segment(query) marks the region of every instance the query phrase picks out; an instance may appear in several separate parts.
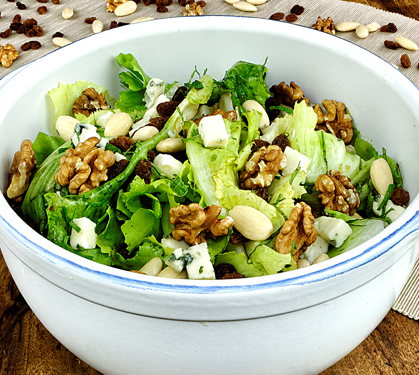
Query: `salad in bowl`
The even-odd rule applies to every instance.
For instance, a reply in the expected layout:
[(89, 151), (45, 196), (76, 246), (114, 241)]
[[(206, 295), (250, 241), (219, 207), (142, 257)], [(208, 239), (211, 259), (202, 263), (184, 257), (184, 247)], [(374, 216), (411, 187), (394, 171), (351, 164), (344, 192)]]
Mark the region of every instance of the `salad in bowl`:
[(59, 85), (47, 92), (55, 108), (54, 131), (52, 135), (40, 132), (35, 140), (24, 140), (13, 161), (7, 195), (9, 202), (29, 225), (60, 247), (101, 264), (155, 276), (204, 280), (254, 277), (291, 271), (327, 260), (353, 248), (374, 236), (399, 217), (409, 202), (409, 193), (404, 189), (399, 166), (383, 149), (379, 151), (361, 137), (348, 108), (336, 98), (326, 98), (320, 103), (311, 103), (297, 83), (280, 81), (269, 88), (266, 83), (266, 65), (239, 61), (230, 68), (222, 79), (214, 79), (209, 72), (192, 72), (189, 82), (168, 82), (147, 76), (133, 55), (120, 53), (116, 58), (123, 71), (119, 75), (123, 89), (117, 98), (111, 97), (106, 88), (87, 81)]

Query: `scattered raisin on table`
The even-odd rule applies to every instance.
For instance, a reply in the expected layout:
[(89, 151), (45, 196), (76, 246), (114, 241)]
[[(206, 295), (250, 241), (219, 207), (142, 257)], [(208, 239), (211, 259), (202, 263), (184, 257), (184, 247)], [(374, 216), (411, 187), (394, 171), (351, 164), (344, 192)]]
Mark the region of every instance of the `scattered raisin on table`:
[(46, 6), (42, 6), (38, 8), (37, 9), (38, 14), (42, 15), (46, 13), (47, 13), (48, 10)]
[(410, 68), (411, 66), (411, 62), (409, 56), (407, 54), (403, 54), (400, 59), (401, 66), (404, 68)]
[(280, 21), (281, 20), (284, 18), (285, 14), (281, 12), (277, 12), (277, 13), (272, 14), (269, 19), (274, 20)]
[(298, 19), (297, 15), (293, 13), (290, 14), (285, 17), (286, 21), (292, 23), (297, 21)]
[(295, 14), (298, 16), (302, 14), (304, 11), (304, 7), (299, 5), (294, 5), (291, 10), (290, 13)]
[(380, 29), (381, 32), (387, 32), (394, 33), (398, 31), (397, 26), (393, 23), (389, 23), (389, 24), (381, 26)]
[(395, 50), (399, 48), (400, 46), (399, 44), (393, 41), (387, 40), (384, 41), (384, 46), (389, 49)]

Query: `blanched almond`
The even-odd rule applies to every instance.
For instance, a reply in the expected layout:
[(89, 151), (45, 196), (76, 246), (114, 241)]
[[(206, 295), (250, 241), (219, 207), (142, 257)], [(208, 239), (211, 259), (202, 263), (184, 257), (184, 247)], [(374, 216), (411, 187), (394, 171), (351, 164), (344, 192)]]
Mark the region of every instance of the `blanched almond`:
[(159, 133), (159, 130), (155, 127), (150, 125), (139, 128), (133, 135), (132, 138), (134, 141), (138, 141), (143, 142), (148, 140), (155, 136), (155, 135)]
[(263, 130), (269, 126), (270, 122), (269, 117), (266, 111), (260, 103), (254, 100), (248, 100), (243, 103), (243, 108), (246, 110), (254, 110), (259, 111), (262, 115), (259, 126), (260, 129)]
[(369, 33), (369, 32), (366, 26), (361, 24), (360, 25), (359, 24), (355, 30), (356, 34), (359, 38), (364, 39), (368, 37)]
[(112, 115), (106, 123), (105, 128), (104, 135), (107, 136), (113, 136), (113, 137), (126, 135), (129, 131), (133, 124), (131, 117), (127, 113), (121, 112)]
[(163, 264), (161, 259), (158, 257), (154, 257), (143, 266), (139, 271), (150, 276), (155, 276), (159, 274), (162, 269)]
[(187, 278), (187, 274), (186, 270), (183, 270), (179, 273), (178, 273), (171, 267), (169, 266), (165, 268), (164, 269), (156, 275), (159, 277), (169, 278), (180, 279), (185, 279)]
[(247, 12), (253, 12), (257, 11), (257, 7), (245, 1), (235, 1), (233, 4), (234, 7), (239, 10)]
[(393, 184), (393, 178), (391, 170), (387, 161), (383, 158), (379, 158), (374, 161), (371, 166), (370, 171), (370, 175), (373, 185), (380, 195), (385, 195), (388, 189), (389, 185)]
[(262, 241), (267, 239), (273, 232), (273, 227), (271, 222), (268, 217), (261, 212), (254, 208), (249, 206), (237, 205), (230, 210), (229, 215), (234, 221), (234, 227), (245, 237), (251, 240), (258, 241)]
[(355, 30), (359, 25), (359, 23), (357, 22), (340, 22), (342, 23), (338, 23), (335, 27), (336, 30), (342, 32), (346, 32)]
[(401, 37), (399, 36), (394, 38), (394, 41), (400, 45), (402, 47), (408, 50), (410, 50), (415, 51), (419, 49), (417, 45), (412, 41), (404, 37)]
[(249, 3), (253, 5), (261, 5), (267, 2), (267, 0), (245, 0)]
[(130, 0), (124, 3), (123, 3), (116, 8), (114, 12), (117, 17), (121, 17), (129, 15), (133, 13), (137, 10), (137, 5), (134, 1)]
[(372, 22), (367, 25), (366, 26), (369, 32), (374, 32), (380, 29), (381, 25), (376, 22)]
[(174, 153), (186, 150), (186, 146), (185, 142), (183, 142), (181, 138), (170, 138), (170, 137), (161, 141), (157, 144), (156, 149), (158, 152), (165, 153)]

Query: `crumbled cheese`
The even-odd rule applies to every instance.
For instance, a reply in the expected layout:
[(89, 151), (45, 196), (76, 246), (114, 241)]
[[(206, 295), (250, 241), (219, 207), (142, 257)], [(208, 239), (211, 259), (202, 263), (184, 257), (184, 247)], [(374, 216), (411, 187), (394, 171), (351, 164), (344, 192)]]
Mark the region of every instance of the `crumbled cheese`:
[(216, 115), (214, 116), (209, 116), (202, 118), (199, 124), (198, 129), (199, 133), (203, 140), (205, 147), (217, 147), (222, 148), (226, 146), (228, 142), (229, 134), (228, 134), (225, 126), (223, 117), (220, 115)]
[(77, 225), (81, 229), (78, 233), (73, 227), (70, 236), (70, 245), (73, 249), (78, 250), (78, 245), (85, 249), (92, 249), (96, 247), (96, 240), (97, 236), (95, 230), (96, 224), (86, 217), (79, 218), (73, 219), (73, 223)]

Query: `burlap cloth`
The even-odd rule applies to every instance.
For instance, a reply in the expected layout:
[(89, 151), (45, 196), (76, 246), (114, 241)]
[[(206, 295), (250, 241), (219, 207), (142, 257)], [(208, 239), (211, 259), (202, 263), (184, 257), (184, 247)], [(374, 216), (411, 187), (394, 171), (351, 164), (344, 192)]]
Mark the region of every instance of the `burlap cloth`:
[[(60, 4), (54, 4), (49, 0), (45, 4), (34, 0), (21, 0), (20, 3), (25, 5), (26, 9), (18, 10), (18, 2), (12, 2), (4, 0), (1, 5), (0, 32), (7, 30), (16, 14), (20, 14), (23, 20), (35, 18), (44, 31), (44, 36), (29, 38), (22, 34), (13, 33), (8, 39), (0, 38), (0, 45), (11, 44), (18, 50), (20, 55), (9, 69), (0, 66), (0, 78), (34, 60), (59, 48), (52, 43), (52, 36), (57, 32), (63, 33), (65, 38), (73, 42), (93, 34), (91, 25), (84, 22), (86, 18), (95, 17), (103, 22), (103, 33), (110, 29), (111, 21), (128, 23), (133, 20), (140, 17), (153, 17), (154, 19), (170, 17), (182, 17), (182, 8), (175, 0), (166, 13), (158, 13), (155, 5), (145, 6), (143, 2), (139, 3), (136, 12), (128, 16), (118, 17), (106, 11), (106, 0), (60, 0)], [(419, 44), (419, 22), (401, 15), (382, 11), (366, 5), (333, 0), (290, 0), (268, 0), (265, 4), (258, 6), (258, 11), (253, 13), (240, 11), (223, 0), (207, 0), (204, 9), (204, 15), (229, 15), (264, 18), (269, 18), (273, 13), (281, 12), (288, 16), (292, 7), (297, 4), (304, 7), (304, 11), (295, 23), (311, 27), (320, 15), (323, 18), (331, 17), (335, 24), (346, 21), (355, 21), (365, 25), (374, 22), (384, 25), (394, 23), (399, 30), (394, 34), (377, 31), (371, 34), (365, 39), (359, 39), (354, 31), (345, 33), (337, 32), (336, 36), (350, 41), (372, 52), (398, 67), (410, 80), (419, 86), (419, 51), (391, 50), (384, 47), (384, 40), (393, 40), (395, 36), (403, 36)], [(392, 308), (414, 319), (419, 319), (419, 261), (415, 267), (413, 272), (401, 294)], [(21, 51), (21, 45), (31, 40), (37, 40), (43, 45), (39, 50)], [(402, 68), (400, 64), (400, 56), (405, 53), (409, 55), (412, 65), (409, 69)], [(64, 19), (61, 12), (67, 8), (73, 8), (74, 16), (70, 19)], [(42, 6), (47, 6), (47, 12), (41, 16), (36, 10)]]

